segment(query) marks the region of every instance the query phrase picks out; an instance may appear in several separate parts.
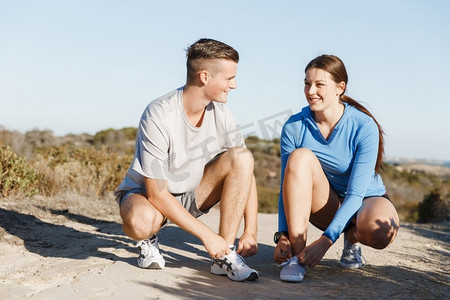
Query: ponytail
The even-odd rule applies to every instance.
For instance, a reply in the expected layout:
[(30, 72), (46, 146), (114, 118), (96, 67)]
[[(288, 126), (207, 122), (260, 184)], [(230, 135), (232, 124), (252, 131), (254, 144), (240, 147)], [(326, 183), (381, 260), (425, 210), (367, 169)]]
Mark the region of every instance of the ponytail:
[[(346, 87), (348, 82), (348, 77), (345, 66), (340, 58), (336, 56), (332, 55), (328, 55), (324, 54), (315, 58), (307, 65), (305, 69), (305, 74), (309, 68), (316, 68), (321, 69), (331, 74), (331, 75), (335, 83), (345, 82)], [(375, 122), (378, 128), (379, 132), (379, 143), (378, 150), (377, 159), (375, 167), (375, 173), (378, 174), (383, 170), (383, 162), (382, 162), (384, 151), (384, 140), (383, 135), (384, 133), (382, 128), (370, 112), (363, 106), (355, 100), (345, 95), (345, 89), (340, 96), (340, 101), (347, 103), (352, 106), (363, 112), (372, 118)]]
[(384, 132), (382, 128), (375, 118), (374, 117), (365, 107), (355, 100), (347, 96), (342, 94), (340, 97), (340, 100), (354, 107), (371, 117), (377, 125), (379, 133), (379, 141), (377, 159), (375, 167), (375, 173), (378, 174), (383, 170), (383, 163), (382, 161), (384, 153), (384, 138), (383, 136)]

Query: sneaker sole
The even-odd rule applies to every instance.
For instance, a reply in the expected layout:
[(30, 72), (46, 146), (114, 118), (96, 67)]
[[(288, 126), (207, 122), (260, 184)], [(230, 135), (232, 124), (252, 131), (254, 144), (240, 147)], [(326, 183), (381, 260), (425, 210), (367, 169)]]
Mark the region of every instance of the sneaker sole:
[(299, 278), (301, 277), (295, 276), (290, 276), (286, 275), (284, 276), (280, 276), (280, 280), (287, 282), (299, 282), (303, 281), (303, 277)]
[(144, 269), (158, 269), (160, 270), (164, 268), (164, 265), (161, 266), (160, 264), (156, 262), (153, 262), (147, 266), (143, 266), (139, 265), (137, 266)]
[(259, 277), (258, 273), (254, 272), (252, 272), (247, 279), (244, 280), (249, 281), (253, 281), (259, 278)]
[(358, 269), (363, 267), (364, 266), (358, 263), (349, 264), (343, 263), (341, 261), (341, 266), (344, 268), (354, 269)]
[(253, 281), (259, 278), (259, 276), (257, 272), (251, 272), (246, 278), (238, 279), (229, 277), (226, 272), (221, 268), (216, 265), (213, 265), (211, 268), (211, 273), (215, 275), (226, 276), (228, 276), (229, 279), (235, 281)]

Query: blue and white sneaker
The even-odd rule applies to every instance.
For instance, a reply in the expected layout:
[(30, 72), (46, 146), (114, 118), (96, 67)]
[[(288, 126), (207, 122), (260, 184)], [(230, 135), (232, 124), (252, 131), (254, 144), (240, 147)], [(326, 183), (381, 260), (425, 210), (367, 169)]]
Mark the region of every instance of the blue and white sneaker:
[(255, 280), (259, 278), (258, 272), (253, 269), (249, 268), (246, 264), (244, 260), (240, 255), (236, 253), (234, 245), (230, 245), (231, 252), (227, 255), (221, 258), (216, 258), (212, 259), (211, 269), (211, 273), (217, 275), (227, 275), (230, 280), (237, 281), (245, 281), (243, 280), (251, 281)]
[(365, 259), (362, 255), (361, 246), (357, 244), (351, 244), (347, 239), (347, 235), (345, 232), (344, 237), (345, 241), (344, 242), (344, 246), (342, 254), (340, 261), (341, 266), (345, 268), (361, 268), (366, 264), (366, 260)]
[(165, 265), (165, 261), (163, 257), (160, 253), (160, 251), (158, 243), (158, 239), (156, 235), (153, 235), (150, 239), (139, 241), (136, 246), (139, 252), (138, 265), (140, 268), (155, 269), (163, 269)]
[(294, 257), (290, 258), (285, 262), (279, 265), (279, 267), (283, 267), (283, 268), (280, 273), (280, 278), (282, 281), (293, 282), (300, 282), (303, 280), (305, 273), (306, 275), (306, 270), (304, 266), (300, 264), (300, 263), (297, 256), (292, 256)]

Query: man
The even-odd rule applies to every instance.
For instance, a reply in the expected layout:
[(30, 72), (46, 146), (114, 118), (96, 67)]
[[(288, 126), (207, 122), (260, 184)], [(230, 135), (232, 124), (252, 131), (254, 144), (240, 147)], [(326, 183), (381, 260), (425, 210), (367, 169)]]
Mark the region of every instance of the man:
[[(224, 43), (210, 39), (201, 39), (187, 48), (187, 78), (185, 86), (169, 93), (153, 101), (148, 105), (141, 118), (136, 139), (135, 156), (124, 180), (115, 192), (120, 208), (124, 231), (129, 237), (140, 241), (137, 246), (140, 253), (137, 266), (144, 268), (162, 269), (166, 263), (160, 253), (156, 235), (163, 225), (169, 220), (200, 239), (212, 259), (211, 274), (226, 275), (233, 281), (254, 280), (258, 278), (258, 272), (248, 267), (242, 257), (246, 257), (257, 253), (257, 202), (256, 185), (253, 173), (253, 157), (245, 147), (242, 134), (230, 112), (224, 105), (227, 101), (228, 92), (237, 87), (235, 78), (239, 56), (237, 51)], [(220, 226), (218, 234), (195, 218), (206, 212), (220, 201)], [(233, 244), (243, 215), (245, 227), (236, 251)]]

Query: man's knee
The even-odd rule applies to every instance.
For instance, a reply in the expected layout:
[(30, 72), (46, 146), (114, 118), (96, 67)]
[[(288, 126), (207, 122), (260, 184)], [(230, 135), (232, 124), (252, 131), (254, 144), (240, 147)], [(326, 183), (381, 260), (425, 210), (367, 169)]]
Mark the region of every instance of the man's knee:
[(248, 168), (252, 170), (253, 170), (254, 161), (253, 158), (252, 154), (247, 148), (241, 147), (236, 147), (228, 150), (227, 153), (229, 160), (231, 164), (231, 167), (241, 167)]
[(126, 234), (130, 237), (134, 239), (139, 240), (145, 239), (152, 235), (156, 233), (157, 229), (157, 216), (156, 211), (149, 209), (142, 209), (132, 208), (123, 213), (121, 210), (121, 215), (123, 222), (123, 229)]

